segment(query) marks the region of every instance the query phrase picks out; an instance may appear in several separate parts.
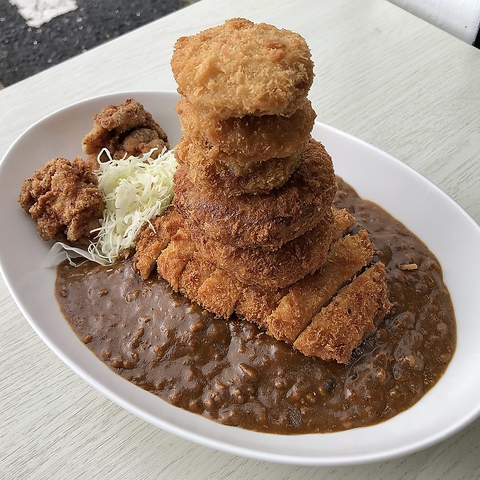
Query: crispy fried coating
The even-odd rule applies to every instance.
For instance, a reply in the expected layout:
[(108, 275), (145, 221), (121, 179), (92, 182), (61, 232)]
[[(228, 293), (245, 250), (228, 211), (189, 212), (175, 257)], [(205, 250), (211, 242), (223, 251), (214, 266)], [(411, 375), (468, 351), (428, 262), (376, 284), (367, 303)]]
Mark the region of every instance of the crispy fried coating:
[(372, 261), (374, 246), (370, 240), (368, 234), (364, 229), (357, 234), (344, 237), (333, 243), (324, 265), (315, 273), (306, 277), (292, 286), (274, 311), (268, 316), (267, 321), (269, 334), (280, 340), (284, 340), (288, 342), (293, 342), (309, 323), (311, 318), (327, 303), (337, 291), (341, 287), (346, 283), (360, 270)]
[(273, 158), (260, 162), (251, 163), (246, 165), (237, 165), (222, 161), (223, 157), (217, 155), (216, 149), (203, 148), (196, 143), (191, 141), (188, 137), (183, 137), (175, 148), (175, 155), (179, 164), (183, 166), (190, 181), (197, 187), (211, 192), (228, 196), (236, 196), (246, 194), (254, 195), (269, 192), (273, 189), (282, 187), (289, 179), (300, 163), (301, 157), (301, 152), (294, 153), (286, 158)]
[(281, 289), (267, 289), (256, 286), (248, 286), (242, 285), (243, 289), (242, 294), (235, 307), (235, 314), (240, 318), (256, 324), (267, 331), (268, 325), (267, 320), (268, 316), (277, 306), (283, 297), (288, 291), (288, 287)]
[(384, 266), (381, 262), (377, 262), (356, 278), (349, 284), (341, 289), (328, 305), (322, 309), (313, 319), (309, 326), (300, 334), (294, 344), (298, 350), (308, 356), (317, 356), (328, 361), (335, 360), (339, 363), (348, 363), (353, 350), (362, 342), (364, 338), (375, 331), (379, 320), (385, 316), (392, 306), (387, 297), (386, 274)]
[(216, 268), (203, 283), (199, 288), (197, 292), (197, 298), (201, 299), (203, 307), (210, 311), (215, 311), (218, 316), (225, 318), (229, 318), (234, 312), (235, 307), (243, 292), (243, 286), (225, 271), (221, 269)]
[(242, 283), (249, 285), (258, 285), (262, 287), (276, 289), (286, 287), (292, 284), (321, 267), (325, 261), (332, 238), (332, 231), (334, 218), (331, 208), (313, 229), (273, 250), (261, 248), (238, 248), (212, 240), (203, 234), (202, 230), (195, 226), (190, 229), (192, 236), (198, 250), (203, 257), (218, 267), (228, 272)]
[(37, 230), (44, 241), (52, 239), (69, 242), (69, 243), (87, 245), (94, 236), (91, 231), (99, 227), (99, 221), (102, 217), (105, 206), (104, 198), (97, 186), (97, 178), (90, 168), (81, 158), (77, 158), (72, 162), (64, 158), (55, 158), (48, 162), (31, 177), (23, 182), (19, 198), (19, 202), (23, 209), (29, 213), (37, 225)]
[(334, 215), (334, 222), (332, 236), (333, 240), (335, 241), (350, 232), (355, 222), (355, 218), (345, 209), (337, 209), (332, 207)]
[[(194, 252), (190, 260), (185, 266), (178, 279), (178, 290), (188, 298), (198, 303), (206, 308), (208, 300), (200, 297), (199, 292), (202, 286), (216, 269), (216, 267), (199, 256), (197, 252)], [(208, 310), (220, 317), (224, 311), (229, 310), (229, 304), (213, 305), (213, 301)], [(162, 268), (167, 269), (168, 265), (162, 256), (158, 259), (158, 265), (163, 264)]]
[[(158, 271), (163, 278), (171, 279), (180, 291), (184, 290), (189, 298), (198, 300), (197, 296), (208, 291), (208, 285), (215, 285), (207, 280), (219, 268), (199, 252), (189, 232), (188, 242), (184, 244), (185, 234), (184, 221), (173, 208), (169, 208), (163, 216), (158, 217), (152, 221), (153, 227), (147, 226), (143, 228), (139, 235), (135, 257), (135, 266), (144, 279), (148, 278), (152, 270), (152, 265), (157, 261)], [(251, 312), (261, 310), (260, 306), (274, 304), (267, 293), (274, 291), (270, 289), (262, 289), (254, 285), (250, 290), (248, 284), (243, 283), (241, 301), (237, 307), (237, 313), (250, 318), (253, 314), (255, 319), (260, 316)], [(354, 219), (344, 210), (333, 210), (333, 220), (332, 235), (336, 239), (345, 233), (352, 225)], [(170, 257), (175, 249), (182, 249), (182, 260), (180, 264), (185, 266), (185, 270), (177, 268), (178, 262)], [(266, 313), (270, 314), (271, 310), (263, 309), (262, 318), (266, 318)], [(185, 259), (190, 260), (195, 256), (195, 262), (186, 264)], [(236, 279), (238, 275), (230, 275), (224, 270), (225, 275)], [(214, 279), (219, 281), (220, 275), (215, 274)], [(220, 312), (213, 308), (208, 308), (218, 314)], [(204, 299), (201, 303), (204, 307), (206, 303)], [(180, 236), (175, 233), (182, 232)], [(271, 256), (273, 252), (267, 252)], [(225, 285), (229, 284), (226, 279)], [(258, 300), (262, 296), (262, 301)]]
[(104, 147), (109, 150), (113, 158), (120, 159), (126, 155), (133, 156), (139, 156), (150, 151), (154, 148), (158, 148), (153, 156), (160, 154), (164, 148), (169, 148), (167, 135), (155, 121), (150, 113), (146, 111), (143, 105), (133, 99), (129, 98), (122, 105), (109, 105), (93, 117), (94, 122), (92, 130), (82, 139), (82, 146), (85, 153), (95, 158)]
[(186, 228), (180, 227), (171, 237), (170, 241), (157, 259), (157, 270), (160, 276), (167, 280), (174, 289), (174, 290), (178, 291), (179, 287), (179, 278), (186, 265), (193, 257), (195, 250), (195, 246), (191, 239), (189, 232)]
[[(291, 291), (296, 289), (296, 285), (305, 285), (300, 291), (301, 297), (308, 303), (314, 303), (315, 290), (312, 287), (313, 282), (302, 280), (288, 287), (279, 289), (268, 289), (257, 286), (242, 285), (242, 294), (238, 299), (235, 306), (235, 313), (238, 317), (257, 324), (273, 336), (268, 330), (270, 325), (269, 319), (282, 304), (284, 298), (292, 298)], [(332, 236), (335, 242), (350, 230), (354, 222), (354, 218), (349, 213), (344, 210), (335, 210), (333, 211), (334, 217), (334, 222), (332, 230)], [(295, 314), (287, 310), (283, 312), (291, 317), (285, 317), (286, 324), (293, 323), (288, 320)], [(311, 314), (309, 318), (307, 310), (304, 315), (303, 324), (307, 325), (311, 317)], [(208, 292), (204, 291), (204, 295), (208, 296)], [(293, 295), (294, 299), (298, 295), (294, 293)], [(313, 278), (309, 274), (306, 278)], [(329, 252), (327, 259), (331, 256)], [(284, 341), (288, 341), (286, 337)]]
[(241, 248), (251, 248), (253, 244), (259, 247), (274, 249), (312, 229), (323, 217), (326, 211), (330, 209), (336, 190), (336, 181), (332, 161), (321, 143), (311, 139), (302, 153), (300, 165), (285, 185), (267, 194), (251, 195), (241, 195), (233, 197), (210, 193), (195, 187), (188, 178), (185, 168), (180, 165), (175, 174), (175, 194), (173, 202), (179, 212), (186, 220), (189, 226), (195, 225), (200, 228), (213, 240), (229, 245)]
[[(274, 309), (288, 289), (263, 289), (258, 286), (242, 284), (234, 277), (224, 270), (218, 268), (199, 254), (192, 239), (188, 237), (188, 231), (184, 227), (184, 219), (178, 215), (174, 209), (168, 209), (164, 215), (158, 218), (158, 222), (167, 224), (158, 226), (155, 230), (156, 240), (151, 237), (153, 230), (143, 229), (140, 235), (145, 242), (153, 241), (158, 245), (165, 245), (157, 260), (157, 271), (161, 277), (167, 280), (172, 287), (219, 317), (228, 318), (234, 313), (265, 328), (267, 327), (266, 318)], [(139, 257), (150, 254), (145, 248), (139, 253)], [(169, 228), (174, 225), (179, 227), (174, 234)], [(137, 268), (141, 261), (140, 257), (135, 264)]]
[(220, 152), (231, 156), (222, 163), (239, 164), (254, 163), (272, 158), (284, 158), (298, 152), (309, 139), (316, 115), (309, 100), (307, 100), (294, 111), (291, 116), (287, 117), (279, 115), (267, 115), (261, 116), (247, 115), (241, 118), (233, 117), (221, 120), (209, 115), (205, 115), (195, 109), (185, 97), (181, 97), (175, 108), (179, 114), (183, 134), (208, 149), (216, 148)]
[[(272, 335), (272, 317), (282, 317), (285, 328), (296, 327), (295, 333), (289, 335), (285, 334), (280, 338), (290, 344), (296, 338), (294, 345), (305, 354), (316, 356), (328, 361), (347, 362), (352, 351), (363, 339), (374, 331), (379, 321), (391, 307), (387, 294), (384, 266), (379, 262), (349, 283), (350, 272), (359, 269), (351, 275), (358, 274), (373, 256), (373, 247), (365, 230), (360, 230), (358, 234), (342, 237), (333, 244), (324, 268), (289, 287), (280, 289), (269, 289), (254, 285), (245, 285), (232, 275), (203, 258), (196, 249), (182, 218), (171, 208), (159, 221), (178, 226), (178, 230), (172, 235), (167, 228), (157, 228), (158, 242), (166, 246), (159, 255), (157, 262), (159, 275), (168, 280), (174, 289), (220, 317), (229, 318), (232, 314), (257, 324)], [(348, 228), (347, 213), (340, 211), (336, 218), (340, 222), (334, 229), (336, 235), (342, 235), (341, 226)], [(335, 285), (348, 284), (338, 292)], [(344, 281), (335, 278), (338, 273)]]
[(135, 267), (138, 271), (144, 280), (148, 279), (150, 275), (156, 266), (157, 260), (160, 254), (170, 241), (172, 236), (178, 231), (183, 222), (181, 218), (177, 215), (165, 215), (165, 217), (160, 216), (153, 219), (144, 225), (139, 233), (136, 243), (135, 256), (134, 254), (135, 263)]
[[(267, 328), (266, 318), (274, 309), (287, 290), (285, 289), (271, 290), (263, 289), (257, 286), (244, 285), (225, 271), (216, 267), (195, 252), (178, 277), (178, 289), (183, 295), (199, 304), (204, 308), (219, 317), (227, 319), (234, 314), (256, 324), (265, 329)], [(158, 261), (166, 264), (161, 256)]]
[(257, 24), (243, 18), (229, 19), (222, 25), (208, 29), (192, 36), (178, 38), (171, 61), (172, 72), (182, 94), (191, 102), (195, 109), (219, 119), (249, 115), (279, 115), (290, 116), (304, 102), (314, 77), (310, 51), (304, 39), (298, 34), (263, 23)]

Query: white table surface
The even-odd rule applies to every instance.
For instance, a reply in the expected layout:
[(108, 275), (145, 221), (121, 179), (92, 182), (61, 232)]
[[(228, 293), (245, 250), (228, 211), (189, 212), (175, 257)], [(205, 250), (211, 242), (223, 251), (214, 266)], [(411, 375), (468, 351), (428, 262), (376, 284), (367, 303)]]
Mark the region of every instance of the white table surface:
[[(176, 86), (169, 65), (173, 44), (179, 36), (191, 34), (238, 15), (297, 31), (309, 42), (316, 65), (316, 79), (310, 95), (320, 121), (329, 124), (375, 145), (416, 169), (457, 201), (476, 221), (480, 223), (480, 51), (384, 0), (204, 0), (26, 80), (0, 91), (0, 157), (29, 125), (57, 109), (91, 96), (125, 90), (174, 90)], [(241, 458), (194, 444), (158, 429), (116, 406), (73, 373), (38, 338), (19, 311), (1, 279), (0, 290), (0, 478), (11, 479), (151, 479), (368, 479), (462, 479), (480, 478), (480, 419), (446, 441), (415, 454), (383, 463), (343, 467), (303, 467), (276, 464)]]

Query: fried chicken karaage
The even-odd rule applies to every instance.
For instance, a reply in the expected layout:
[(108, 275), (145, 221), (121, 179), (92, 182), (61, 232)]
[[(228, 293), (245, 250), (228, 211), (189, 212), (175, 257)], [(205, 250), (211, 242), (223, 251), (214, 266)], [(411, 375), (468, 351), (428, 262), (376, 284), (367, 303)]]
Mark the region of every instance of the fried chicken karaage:
[(99, 222), (102, 217), (105, 206), (105, 200), (97, 185), (97, 179), (90, 167), (80, 157), (71, 162), (64, 158), (55, 158), (36, 171), (32, 177), (24, 181), (20, 193), (19, 202), (23, 209), (29, 213), (37, 225), (37, 229), (42, 239), (47, 241), (52, 239), (87, 245), (93, 238), (91, 231), (99, 226)]
[[(169, 148), (167, 136), (143, 105), (133, 99), (127, 99), (122, 105), (109, 105), (93, 117), (94, 122), (92, 130), (85, 136), (82, 142), (82, 146), (85, 153), (90, 156), (94, 163), (98, 155), (105, 147), (109, 151), (113, 158), (120, 159), (126, 155), (131, 156), (141, 156), (156, 148), (153, 158), (162, 152), (164, 148)], [(102, 157), (101, 161), (107, 159)]]

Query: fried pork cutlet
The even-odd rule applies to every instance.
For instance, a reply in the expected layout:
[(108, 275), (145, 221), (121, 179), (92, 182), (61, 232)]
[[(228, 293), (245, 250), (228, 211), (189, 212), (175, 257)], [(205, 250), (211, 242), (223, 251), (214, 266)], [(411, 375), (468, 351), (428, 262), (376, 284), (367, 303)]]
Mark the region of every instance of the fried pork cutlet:
[(216, 267), (200, 286), (197, 291), (196, 296), (207, 310), (217, 312), (216, 314), (224, 318), (229, 318), (234, 312), (237, 303), (242, 296), (243, 292), (243, 286), (225, 271)]
[(267, 321), (269, 334), (278, 339), (293, 342), (304, 329), (311, 318), (329, 301), (339, 288), (349, 281), (356, 273), (371, 262), (373, 257), (374, 246), (369, 239), (368, 233), (362, 229), (357, 235), (349, 235), (341, 238), (333, 244), (327, 256), (327, 260), (320, 270), (311, 275), (307, 276), (292, 286), (272, 313), (268, 316)]
[(287, 157), (301, 150), (310, 137), (316, 115), (309, 100), (305, 100), (291, 116), (287, 117), (279, 115), (265, 115), (260, 117), (252, 115), (247, 115), (241, 118), (235, 117), (220, 120), (210, 115), (204, 115), (193, 107), (186, 98), (182, 97), (175, 108), (179, 114), (183, 134), (198, 144), (217, 148), (221, 152), (230, 156), (225, 163), (242, 165), (270, 159)]
[(275, 249), (305, 233), (317, 225), (331, 206), (336, 190), (336, 180), (332, 162), (330, 157), (321, 143), (311, 139), (301, 154), (301, 161), (299, 166), (285, 185), (266, 194), (252, 195), (242, 195), (231, 197), (221, 194), (215, 194), (198, 188), (188, 179), (185, 167), (179, 166), (175, 174), (175, 193), (173, 204), (186, 221), (188, 226), (197, 225), (211, 239), (225, 244), (241, 248), (249, 248), (253, 245), (260, 247)]
[(387, 297), (386, 274), (384, 266), (381, 262), (377, 262), (356, 278), (349, 284), (341, 289), (328, 305), (322, 309), (300, 335), (294, 343), (296, 349), (308, 356), (318, 356), (327, 361), (334, 360), (340, 363), (348, 363), (353, 350), (368, 336), (375, 332), (378, 321), (386, 315), (392, 306)]
[[(191, 300), (196, 302), (219, 317), (227, 318), (235, 312), (242, 312), (242, 317), (266, 327), (265, 318), (276, 306), (286, 289), (264, 289), (257, 286), (245, 285), (224, 270), (220, 269), (200, 255), (192, 239), (188, 237), (189, 231), (184, 228), (184, 220), (176, 213), (175, 209), (171, 208), (158, 220), (169, 224), (178, 224), (180, 235), (170, 235), (166, 228), (158, 228), (158, 244), (167, 244), (160, 254), (157, 260), (157, 271), (162, 278), (166, 279), (175, 290), (180, 292)], [(138, 252), (136, 254), (137, 263), (142, 261)]]
[(32, 177), (23, 182), (19, 198), (19, 202), (23, 209), (28, 212), (36, 223), (38, 232), (44, 241), (53, 239), (74, 244), (88, 245), (95, 235), (90, 232), (98, 227), (105, 208), (104, 198), (97, 185), (97, 179), (90, 166), (78, 157), (72, 162), (64, 158), (55, 158), (46, 163), (43, 167), (37, 170)]
[[(258, 324), (263, 328), (268, 329), (270, 317), (274, 316), (278, 306), (284, 313), (286, 318), (293, 318), (288, 323), (284, 323), (284, 331), (289, 330), (291, 324), (296, 320), (295, 313), (286, 307), (301, 298), (314, 303), (315, 299), (308, 295), (311, 285), (315, 284), (315, 281), (307, 282), (307, 285), (295, 290), (293, 285), (289, 288), (269, 289), (263, 288), (257, 285), (248, 285), (230, 281), (234, 276), (216, 267), (199, 256), (194, 261), (190, 262), (182, 273), (180, 281), (180, 288), (186, 296), (196, 301), (202, 305), (208, 310), (214, 312), (218, 315), (227, 318), (235, 312), (240, 317)], [(332, 238), (336, 241), (353, 227), (354, 218), (344, 210), (335, 210), (332, 232)], [(307, 321), (313, 314), (309, 317), (306, 309), (302, 321)], [(355, 242), (346, 245), (352, 250), (356, 250)], [(193, 276), (192, 272), (198, 268), (199, 264), (203, 274), (197, 271)], [(341, 259), (341, 255), (335, 253), (335, 259)], [(331, 258), (333, 254), (329, 253), (327, 258)], [(283, 302), (283, 298), (287, 298), (288, 302)], [(297, 326), (298, 334), (301, 330)], [(288, 337), (281, 338), (288, 341)], [(348, 257), (349, 253), (343, 252)], [(194, 277), (196, 282), (191, 282)], [(352, 256), (357, 252), (351, 252)]]
[(292, 284), (309, 274), (313, 273), (325, 263), (328, 250), (332, 240), (332, 229), (334, 218), (332, 211), (328, 210), (318, 224), (311, 230), (273, 250), (261, 248), (241, 248), (223, 244), (209, 238), (196, 226), (190, 226), (192, 238), (200, 254), (208, 261), (232, 274), (242, 283), (249, 285), (257, 285), (267, 288), (282, 288)]
[(132, 99), (127, 99), (123, 104), (107, 106), (98, 114), (93, 117), (94, 122), (92, 130), (83, 138), (82, 145), (84, 152), (96, 159), (97, 155), (105, 148), (109, 150), (113, 158), (120, 159), (126, 155), (131, 156), (138, 156), (150, 152), (153, 148), (157, 148), (156, 152), (152, 155), (155, 159), (165, 148), (169, 148), (167, 136), (160, 126), (156, 123), (151, 114), (147, 112), (142, 104)]
[[(154, 221), (155, 231), (151, 229), (142, 231), (135, 255), (137, 271), (144, 264), (151, 265), (153, 258), (151, 254), (153, 250), (142, 247), (146, 243), (153, 243), (158, 257), (157, 263), (160, 274), (163, 278), (171, 280), (178, 290), (217, 315), (227, 318), (232, 314), (234, 309), (239, 316), (260, 324), (264, 327), (268, 326), (266, 320), (276, 307), (286, 289), (265, 289), (258, 286), (243, 284), (235, 280), (233, 287), (230, 280), (234, 277), (207, 260), (189, 245), (183, 244), (183, 237), (173, 237), (171, 227), (183, 228), (183, 219), (176, 213), (174, 209), (170, 208), (164, 217), (159, 217)], [(344, 210), (335, 210), (332, 235), (335, 240), (345, 234), (351, 227), (353, 223), (353, 217)], [(184, 249), (190, 259), (178, 278), (177, 262), (171, 258), (179, 249)], [(157, 245), (165, 246), (168, 242), (169, 249), (158, 254)], [(186, 264), (183, 256), (182, 264)]]
[(183, 166), (190, 181), (197, 187), (211, 192), (228, 196), (236, 196), (246, 194), (256, 194), (267, 193), (273, 189), (282, 187), (289, 179), (301, 161), (301, 152), (296, 152), (286, 158), (273, 158), (260, 162), (252, 163), (245, 165), (235, 165), (221, 160), (214, 148), (203, 148), (187, 137), (183, 137), (175, 147), (175, 155), (179, 164)]
[(206, 115), (214, 116), (219, 119), (249, 115), (276, 115), (291, 116), (303, 102), (313, 81), (313, 64), (308, 46), (300, 35), (287, 30), (281, 30), (269, 24), (255, 24), (245, 19), (238, 18), (225, 21), (223, 25), (211, 28), (192, 36), (178, 38), (171, 61), (172, 72), (179, 87), (179, 92), (187, 98), (194, 108)]
[(169, 283), (175, 291), (179, 291), (179, 279), (186, 265), (192, 258), (196, 250), (195, 245), (192, 241), (189, 232), (186, 228), (180, 227), (171, 237), (170, 241), (161, 253), (160, 257), (162, 261), (157, 261), (157, 270), (160, 276), (169, 282)]
[[(360, 344), (364, 337), (372, 332), (377, 320), (385, 315), (391, 306), (386, 297), (385, 274), (383, 265), (376, 264), (357, 277), (350, 285), (349, 280), (371, 262), (373, 247), (364, 229), (355, 235), (342, 236), (345, 228), (349, 228), (354, 220), (344, 210), (335, 215), (337, 221), (334, 228), (334, 234), (341, 237), (333, 243), (324, 268), (289, 287), (278, 289), (267, 289), (253, 285), (246, 285), (224, 270), (207, 261), (199, 254), (187, 230), (182, 227), (183, 220), (172, 208), (158, 221), (180, 226), (174, 235), (165, 228), (157, 228), (159, 244), (167, 244), (157, 259), (158, 272), (178, 291), (220, 317), (227, 318), (234, 314), (241, 318), (256, 323), (270, 334), (301, 348), (304, 354), (343, 363), (348, 361), (352, 350)], [(348, 315), (340, 320), (341, 313), (336, 313), (331, 335), (328, 334), (328, 325), (321, 322), (320, 318), (327, 317), (328, 310), (321, 316), (326, 308), (332, 309), (335, 304), (342, 306), (344, 315), (351, 308), (353, 315), (351, 319)], [(348, 284), (337, 295), (337, 285)], [(346, 338), (350, 339), (348, 345), (341, 342)], [(333, 355), (329, 345), (335, 345)], [(273, 335), (273, 325), (278, 335)], [(316, 342), (318, 328), (320, 339)]]
[[(271, 290), (266, 290), (256, 286), (243, 285), (225, 271), (218, 268), (201, 257), (198, 252), (194, 252), (178, 279), (178, 290), (189, 299), (199, 304), (219, 317), (228, 318), (235, 313), (240, 317), (256, 323), (266, 329), (267, 325), (265, 321), (268, 315), (276, 306), (287, 289)], [(168, 269), (168, 259), (162, 255), (158, 259), (159, 270)]]
[(135, 255), (136, 268), (144, 280), (148, 279), (153, 270), (156, 269), (157, 261), (160, 254), (170, 242), (171, 238), (179, 229), (183, 222), (178, 215), (167, 215), (164, 217), (160, 216), (153, 219), (145, 224), (139, 234), (136, 244)]

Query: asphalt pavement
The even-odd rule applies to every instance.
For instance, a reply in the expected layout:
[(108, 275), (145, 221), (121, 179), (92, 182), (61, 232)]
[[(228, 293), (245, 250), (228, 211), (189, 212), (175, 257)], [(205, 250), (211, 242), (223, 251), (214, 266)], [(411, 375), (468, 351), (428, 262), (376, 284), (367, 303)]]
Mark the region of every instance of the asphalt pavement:
[(186, 6), (198, 0), (130, 0), (126, 1), (104, 0), (97, 1), (89, 0), (0, 0), (0, 87), (7, 87), (59, 63)]

